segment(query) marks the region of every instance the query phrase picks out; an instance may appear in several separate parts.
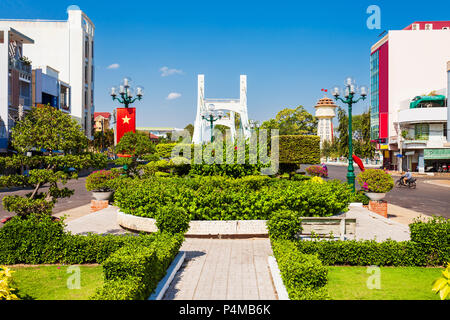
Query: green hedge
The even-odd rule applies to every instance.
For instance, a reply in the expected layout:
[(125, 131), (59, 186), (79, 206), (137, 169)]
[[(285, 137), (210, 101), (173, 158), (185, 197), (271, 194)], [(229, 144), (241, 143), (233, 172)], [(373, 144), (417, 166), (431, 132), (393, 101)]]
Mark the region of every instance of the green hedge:
[(399, 242), (391, 240), (381, 242), (377, 242), (373, 240), (359, 241), (354, 240), (338, 241), (329, 241), (325, 240), (315, 241), (295, 241), (296, 245), (301, 252), (307, 254), (317, 254), (320, 260), (327, 265), (349, 265), (362, 266), (367, 265), (390, 266), (440, 266), (444, 265), (450, 261), (450, 223), (448, 219), (440, 218), (433, 218), (426, 221), (417, 222), (410, 224), (411, 236), (411, 240)]
[(88, 236), (77, 235), (73, 235), (64, 231), (64, 226), (62, 222), (52, 221), (50, 217), (37, 217), (33, 215), (26, 219), (22, 219), (16, 216), (4, 225), (0, 230), (0, 264), (46, 264), (61, 263), (70, 264), (101, 263), (111, 254), (126, 245), (148, 245), (155, 240), (156, 235), (142, 235), (138, 237), (131, 235), (123, 235), (119, 236), (111, 235), (102, 235), (92, 234)]
[(105, 279), (104, 286), (98, 289), (92, 299), (146, 299), (164, 276), (168, 267), (177, 253), (184, 239), (182, 234), (172, 234), (161, 232), (149, 235), (97, 235), (91, 234), (86, 236), (69, 234), (64, 232), (64, 224), (59, 221), (52, 221), (50, 217), (39, 218), (33, 215), (26, 219), (15, 217), (4, 225), (0, 232), (0, 264), (52, 264), (59, 263), (70, 264), (103, 263), (103, 267)]
[(320, 137), (311, 135), (280, 135), (279, 138), (279, 160), (280, 164), (283, 163), (306, 164), (316, 164), (320, 163)]
[(293, 181), (282, 179), (274, 179), (263, 176), (249, 176), (239, 179), (234, 179), (222, 177), (199, 177), (190, 179), (176, 178), (159, 178), (136, 180), (125, 184), (115, 192), (115, 203), (124, 213), (146, 217), (157, 218), (157, 214), (163, 207), (174, 204), (186, 210), (192, 220), (267, 220), (273, 212), (280, 209), (288, 209), (294, 211), (300, 216), (331, 216), (347, 210), (351, 195), (351, 191), (346, 183), (335, 181), (319, 184), (308, 181)]
[(205, 176), (224, 176), (236, 178), (260, 174), (262, 166), (261, 164), (221, 164), (193, 164), (191, 167), (190, 174), (194, 175)]
[(102, 264), (103, 268), (105, 282), (103, 287), (98, 289), (91, 299), (98, 300), (138, 300), (147, 299), (157, 286), (158, 282), (164, 277), (167, 269), (177, 253), (183, 241), (183, 237), (181, 234), (171, 235), (162, 232), (157, 239), (148, 246), (139, 245), (135, 246), (125, 246), (115, 252)]
[(300, 252), (293, 241), (285, 240), (276, 240), (272, 238), (271, 240), (273, 252), (277, 262), (286, 289), (291, 300), (319, 300), (328, 299), (329, 297), (326, 289), (328, 270), (315, 255), (305, 254)]
[(193, 144), (189, 145), (190, 144), (172, 143), (161, 143), (156, 145), (156, 155), (157, 155), (162, 158), (171, 158), (172, 156), (172, 151), (175, 146), (179, 145), (180, 148), (183, 148), (183, 151), (180, 150), (180, 156), (184, 156), (183, 155), (184, 148), (191, 148), (191, 159), (195, 158), (194, 157), (194, 146)]

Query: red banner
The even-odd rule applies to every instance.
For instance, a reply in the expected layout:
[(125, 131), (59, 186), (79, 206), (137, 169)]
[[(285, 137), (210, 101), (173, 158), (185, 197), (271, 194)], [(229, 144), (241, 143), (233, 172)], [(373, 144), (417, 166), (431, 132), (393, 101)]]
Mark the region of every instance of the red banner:
[(136, 132), (136, 109), (134, 108), (117, 108), (116, 127), (116, 143), (118, 143), (124, 134), (131, 131), (132, 132)]

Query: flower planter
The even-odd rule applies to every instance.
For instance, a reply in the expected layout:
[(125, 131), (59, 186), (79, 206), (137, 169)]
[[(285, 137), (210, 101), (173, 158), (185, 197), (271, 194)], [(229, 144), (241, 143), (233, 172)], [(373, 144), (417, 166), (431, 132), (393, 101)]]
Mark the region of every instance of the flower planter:
[(384, 199), (384, 198), (386, 195), (386, 193), (377, 193), (371, 192), (367, 192), (365, 193), (367, 197), (369, 197), (370, 200), (374, 201), (378, 201)]
[(93, 196), (95, 200), (109, 200), (113, 192), (111, 191), (107, 191), (105, 192), (92, 192)]

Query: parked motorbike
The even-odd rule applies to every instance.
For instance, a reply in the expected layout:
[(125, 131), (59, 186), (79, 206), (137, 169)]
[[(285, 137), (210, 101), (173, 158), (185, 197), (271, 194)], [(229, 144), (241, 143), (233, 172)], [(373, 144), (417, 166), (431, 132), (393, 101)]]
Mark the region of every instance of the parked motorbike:
[(401, 187), (406, 187), (414, 189), (416, 189), (416, 179), (412, 177), (408, 182), (405, 182), (405, 179), (401, 179), (401, 178), (396, 181), (396, 186), (400, 188)]

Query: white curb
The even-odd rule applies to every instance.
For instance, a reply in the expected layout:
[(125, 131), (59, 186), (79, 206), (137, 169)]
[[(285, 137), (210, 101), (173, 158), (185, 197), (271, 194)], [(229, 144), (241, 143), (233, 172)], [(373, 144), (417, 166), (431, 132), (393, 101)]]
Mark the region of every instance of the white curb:
[(268, 262), (272, 277), (278, 297), (279, 300), (290, 300), (286, 289), (282, 280), (280, 272), (276, 259), (272, 256), (268, 256)]
[(172, 281), (177, 271), (178, 271), (185, 259), (186, 254), (184, 251), (180, 251), (174, 259), (168, 269), (166, 273), (166, 275), (158, 284), (157, 288), (156, 288), (154, 293), (147, 299), (149, 300), (161, 300), (163, 297), (168, 288)]

